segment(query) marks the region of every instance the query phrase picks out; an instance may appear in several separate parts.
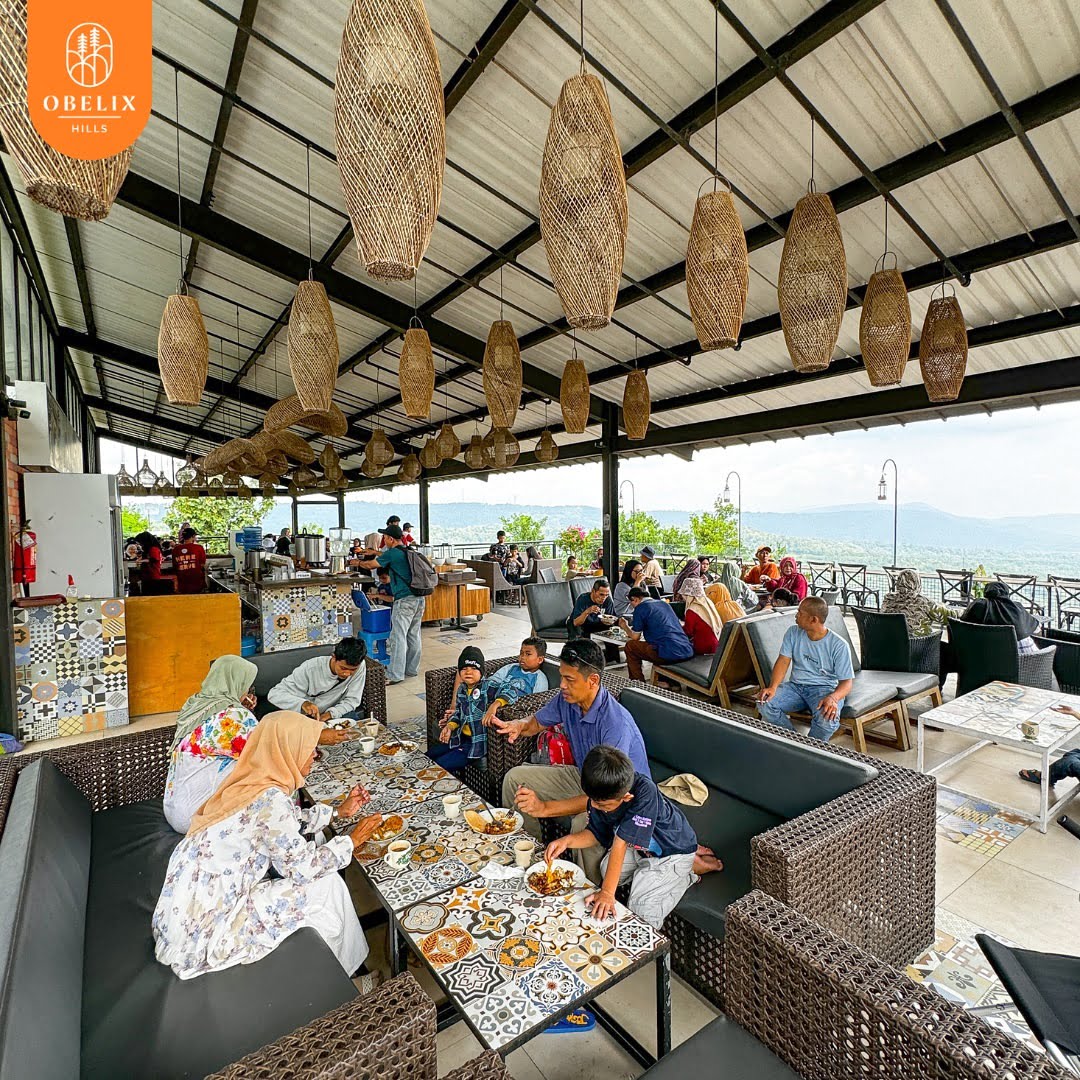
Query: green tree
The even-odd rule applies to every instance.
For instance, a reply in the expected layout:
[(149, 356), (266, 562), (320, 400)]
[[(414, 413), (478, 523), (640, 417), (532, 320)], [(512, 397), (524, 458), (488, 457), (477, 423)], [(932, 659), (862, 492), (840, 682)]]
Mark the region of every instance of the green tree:
[(299, 525), (298, 534), (315, 535), (324, 535), (325, 531), (322, 525), (316, 523), (308, 522)]
[(697, 552), (718, 556), (722, 556), (734, 553), (738, 543), (737, 508), (731, 504), (724, 502), (719, 496), (715, 501), (713, 510), (690, 515), (691, 530), (693, 534), (694, 546)]
[(149, 530), (150, 526), (149, 518), (141, 512), (124, 506), (121, 510), (121, 525), (124, 538), (132, 537), (143, 531)]
[(669, 553), (676, 552), (689, 553), (692, 546), (692, 538), (689, 530), (676, 526), (661, 527), (659, 534), (659, 543), (662, 549)]
[(164, 514), (164, 524), (174, 532), (187, 520), (203, 536), (220, 536), (248, 525), (259, 524), (274, 508), (273, 498), (242, 499), (232, 496), (219, 498), (209, 497), (176, 497)]
[[(562, 556), (575, 555), (580, 562), (585, 554), (593, 552), (600, 546), (601, 534), (600, 529), (594, 529), (587, 531), (581, 526), (570, 526), (561, 533), (557, 539), (557, 548)], [(590, 553), (588, 561), (593, 561)]]
[(520, 544), (532, 543), (544, 539), (544, 531), (548, 520), (546, 516), (538, 518), (528, 514), (515, 514), (508, 516), (500, 517), (501, 524), (511, 541)]
[(643, 545), (657, 546), (661, 541), (661, 528), (657, 519), (641, 510), (628, 514), (620, 510), (619, 517), (619, 533), (620, 547), (624, 550), (640, 551)]

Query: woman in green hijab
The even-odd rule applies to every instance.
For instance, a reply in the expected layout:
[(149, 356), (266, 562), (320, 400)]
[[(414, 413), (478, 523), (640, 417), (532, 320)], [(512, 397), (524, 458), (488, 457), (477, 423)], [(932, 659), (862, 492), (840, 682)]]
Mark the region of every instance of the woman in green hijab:
[(235, 655), (224, 655), (214, 661), (198, 692), (189, 698), (178, 714), (176, 731), (172, 745), (164, 801), (164, 812), (171, 828), (185, 835), (195, 813), (217, 790), (235, 764), (258, 721), (253, 712), (257, 700), (252, 690), (258, 668), (251, 661)]

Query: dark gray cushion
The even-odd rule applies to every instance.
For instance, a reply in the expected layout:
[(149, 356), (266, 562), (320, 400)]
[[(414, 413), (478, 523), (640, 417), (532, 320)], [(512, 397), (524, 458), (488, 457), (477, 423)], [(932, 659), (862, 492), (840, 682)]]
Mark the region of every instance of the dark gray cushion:
[(891, 687), (898, 698), (905, 699), (936, 687), (939, 682), (938, 677), (932, 674), (899, 672), (864, 669), (859, 673), (859, 679), (871, 685), (882, 685)]
[(864, 672), (860, 671), (855, 676), (852, 689), (846, 697), (841, 716), (846, 719), (852, 719), (897, 698), (895, 679), (881, 682), (866, 678)]
[(7, 1080), (68, 1080), (79, 1075), (80, 1049), (79, 1039), (86, 905), (91, 847), (91, 805), (49, 759), (43, 757), (20, 772), (0, 843), (0, 1076)]
[(541, 665), (541, 669), (547, 678), (549, 691), (559, 689), (561, 677), (559, 660), (556, 658), (546, 658)]
[(842, 609), (830, 606), (825, 624), (827, 628), (845, 640), (851, 652), (853, 669), (857, 674), (861, 669), (859, 650), (855, 649), (847, 627)]
[(710, 686), (716, 660), (716, 654), (705, 654), (703, 655), (696, 655), (685, 661), (664, 663), (660, 665), (663, 670), (673, 672), (686, 679), (704, 688), (708, 688)]
[(591, 576), (578, 576), (571, 579), (568, 583), (572, 605), (579, 595), (591, 592), (593, 586), (595, 582), (596, 578)]
[(539, 635), (549, 640), (567, 640), (565, 622), (572, 609), (569, 583), (564, 582), (541, 583), (525, 586), (526, 602), (534, 631)]
[(789, 609), (784, 611), (758, 614), (746, 619), (744, 626), (750, 648), (756, 658), (763, 676), (767, 681), (780, 652), (780, 648), (786, 631), (794, 622), (794, 609)]
[(650, 1068), (642, 1077), (652, 1080), (688, 1080), (695, 1077), (718, 1076), (741, 1080), (799, 1080), (799, 1075), (750, 1033), (733, 1021), (721, 1015)]
[(619, 696), (620, 703), (630, 712), (642, 733), (651, 764), (667, 766), (674, 772), (692, 772), (709, 785), (786, 821), (835, 798), (875, 778), (878, 770), (819, 748), (802, 745), (779, 733), (774, 734), (643, 690), (626, 689)]
[(261, 961), (182, 981), (155, 959), (151, 919), (164, 879), (170, 854), (181, 838), (167, 826), (158, 799), (101, 812), (93, 816), (93, 855), (86, 923), (87, 932), (83, 996), (83, 1076), (111, 1080), (118, 1077), (202, 1077), (297, 1028), (356, 996), (355, 988), (319, 935), (309, 928), (295, 932)]

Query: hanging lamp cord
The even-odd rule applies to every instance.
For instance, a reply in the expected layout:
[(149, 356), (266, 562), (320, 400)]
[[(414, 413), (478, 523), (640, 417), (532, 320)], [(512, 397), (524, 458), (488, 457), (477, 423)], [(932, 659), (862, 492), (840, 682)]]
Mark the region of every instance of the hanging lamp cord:
[(180, 154), (180, 130), (178, 84), (179, 70), (174, 68), (174, 98), (176, 129), (177, 202), (178, 248), (180, 275), (178, 290), (181, 294), (186, 293), (187, 289), (184, 274), (183, 236), (182, 225), (181, 165)]

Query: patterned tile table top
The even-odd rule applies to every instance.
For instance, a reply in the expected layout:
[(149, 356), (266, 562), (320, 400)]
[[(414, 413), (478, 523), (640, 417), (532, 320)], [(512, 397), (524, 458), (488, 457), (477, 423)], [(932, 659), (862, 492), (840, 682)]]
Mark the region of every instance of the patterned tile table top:
[[(1053, 706), (1067, 706), (1080, 711), (1080, 697), (1059, 692), (994, 681), (920, 715), (929, 724), (940, 722), (969, 730), (974, 735), (983, 735), (1022, 742), (1037, 750), (1057, 745), (1080, 731), (1080, 720), (1071, 715), (1056, 712)], [(1025, 720), (1039, 723), (1038, 736), (1027, 739), (1019, 727)]]
[(497, 1051), (526, 1040), (577, 1005), (667, 949), (667, 939), (618, 903), (615, 918), (599, 921), (589, 913), (581, 890), (565, 898), (541, 898), (526, 890), (522, 873), (511, 879), (492, 881), (482, 877), (405, 907), (398, 922), (451, 998), (462, 1008), (469, 1023), (486, 1046)]
[(104, 598), (33, 608), (15, 608), (12, 612), (18, 733), (20, 739), (28, 741), (80, 734), (129, 723), (125, 604), (124, 599)]

